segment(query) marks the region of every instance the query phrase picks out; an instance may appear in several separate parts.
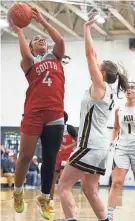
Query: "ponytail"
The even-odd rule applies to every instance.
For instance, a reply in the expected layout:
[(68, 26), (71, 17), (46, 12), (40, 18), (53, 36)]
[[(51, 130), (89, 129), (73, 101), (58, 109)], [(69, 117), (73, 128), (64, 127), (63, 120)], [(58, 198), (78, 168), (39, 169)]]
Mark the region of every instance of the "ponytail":
[(64, 65), (68, 64), (71, 59), (72, 58), (66, 55), (65, 54), (62, 60), (62, 62)]
[(30, 40), (29, 44), (29, 48), (32, 49), (32, 40)]
[(117, 74), (118, 78), (117, 95), (118, 99), (119, 97), (120, 90), (121, 91), (126, 92), (129, 86), (127, 75), (127, 73), (123, 66), (120, 64), (119, 65), (121, 68), (121, 70), (118, 70)]
[(29, 43), (29, 47), (32, 55), (35, 57), (37, 57), (33, 54), (32, 49), (32, 39)]

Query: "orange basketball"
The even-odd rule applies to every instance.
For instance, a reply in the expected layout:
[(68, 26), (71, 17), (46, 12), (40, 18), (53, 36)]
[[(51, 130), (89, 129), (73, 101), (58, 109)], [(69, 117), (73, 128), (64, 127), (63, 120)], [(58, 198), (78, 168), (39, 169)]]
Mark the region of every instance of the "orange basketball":
[(28, 26), (31, 21), (32, 17), (32, 10), (27, 4), (23, 3), (16, 3), (12, 5), (8, 11), (8, 20), (12, 20), (15, 25), (21, 28), (23, 28), (27, 26)]

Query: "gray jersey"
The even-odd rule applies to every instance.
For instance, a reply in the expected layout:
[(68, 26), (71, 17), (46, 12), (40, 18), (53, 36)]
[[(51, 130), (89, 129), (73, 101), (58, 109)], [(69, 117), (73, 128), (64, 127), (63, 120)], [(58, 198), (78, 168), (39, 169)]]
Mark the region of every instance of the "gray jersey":
[(101, 100), (94, 100), (90, 95), (90, 94), (89, 90), (86, 91), (81, 105), (80, 122), (78, 137), (78, 148), (80, 147), (84, 148), (101, 149), (107, 149), (109, 146), (109, 136), (107, 128), (107, 124), (111, 113), (111, 111), (114, 105), (113, 97), (113, 93), (112, 89), (110, 85), (106, 83), (106, 90), (104, 98)]
[(126, 107), (126, 105), (123, 105), (123, 106), (119, 108), (118, 113), (119, 123), (120, 127), (120, 131), (116, 145), (116, 148), (127, 150), (135, 150), (135, 107)]
[(43, 55), (44, 56), (39, 55), (36, 57), (34, 57), (34, 64), (35, 64), (43, 60), (52, 59), (57, 59), (53, 53), (47, 53)]

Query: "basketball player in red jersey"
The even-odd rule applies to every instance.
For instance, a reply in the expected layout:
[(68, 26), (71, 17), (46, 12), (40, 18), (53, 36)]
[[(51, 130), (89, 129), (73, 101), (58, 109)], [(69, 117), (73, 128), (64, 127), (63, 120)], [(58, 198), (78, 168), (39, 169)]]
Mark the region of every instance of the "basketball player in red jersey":
[[(63, 104), (64, 94), (64, 85), (65, 81), (63, 69), (61, 63), (61, 61), (64, 55), (64, 41), (60, 34), (41, 16), (37, 9), (33, 9), (33, 18), (43, 26), (51, 37), (55, 44), (52, 53), (48, 53), (48, 45), (44, 38), (38, 35), (34, 37), (30, 43), (30, 48), (21, 29), (14, 25), (12, 21), (9, 23), (18, 36), (21, 55), (22, 55), (21, 66), (29, 85), (26, 94), (26, 98), (24, 106), (24, 117), (21, 123), (21, 136), (20, 151), (16, 166), (15, 176), (14, 199), (14, 203), (15, 211), (19, 213), (23, 212), (24, 208), (23, 195), (23, 185), (29, 166), (31, 160), (34, 154), (38, 138), (41, 136), (42, 145), (45, 149), (43, 152), (41, 172), (41, 195), (36, 198), (36, 201), (42, 215), (45, 219), (50, 219), (50, 212), (49, 208), (50, 196), (50, 192), (52, 184), (54, 172), (56, 157), (58, 151), (62, 141), (64, 126), (64, 120), (63, 116), (64, 112)], [(45, 161), (45, 155), (47, 155), (47, 161)]]
[(64, 110), (64, 124), (65, 122), (63, 138), (61, 147), (59, 151), (56, 159), (55, 170), (53, 182), (52, 187), (50, 194), (50, 198), (51, 200), (50, 204), (52, 212), (54, 209), (54, 201), (53, 203), (54, 195), (55, 185), (57, 180), (61, 173), (62, 167), (62, 161), (67, 161), (74, 149), (77, 145), (77, 133), (75, 129), (72, 125), (66, 124), (66, 123), (68, 120), (68, 115)]

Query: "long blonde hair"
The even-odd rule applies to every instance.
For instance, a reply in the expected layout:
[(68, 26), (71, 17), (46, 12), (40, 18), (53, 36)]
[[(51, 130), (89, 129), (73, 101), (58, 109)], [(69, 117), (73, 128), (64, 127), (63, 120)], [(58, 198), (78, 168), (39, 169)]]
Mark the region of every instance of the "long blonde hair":
[(121, 91), (126, 92), (128, 88), (129, 84), (128, 83), (127, 72), (122, 64), (118, 63), (118, 65), (115, 63), (109, 60), (105, 60), (104, 62), (103, 60), (103, 66), (102, 70), (106, 72), (106, 81), (108, 84), (112, 84), (116, 82), (117, 78), (118, 80), (117, 93), (117, 97), (119, 96), (119, 92)]

